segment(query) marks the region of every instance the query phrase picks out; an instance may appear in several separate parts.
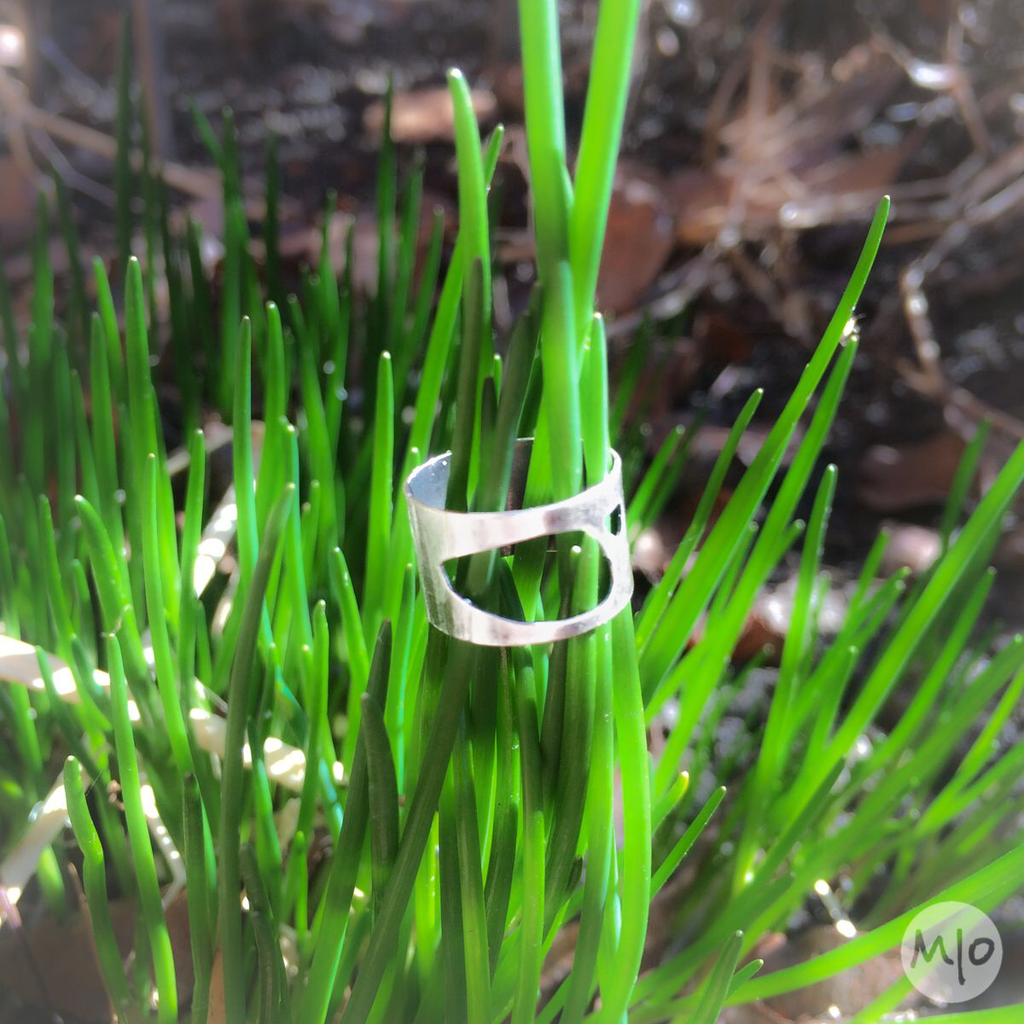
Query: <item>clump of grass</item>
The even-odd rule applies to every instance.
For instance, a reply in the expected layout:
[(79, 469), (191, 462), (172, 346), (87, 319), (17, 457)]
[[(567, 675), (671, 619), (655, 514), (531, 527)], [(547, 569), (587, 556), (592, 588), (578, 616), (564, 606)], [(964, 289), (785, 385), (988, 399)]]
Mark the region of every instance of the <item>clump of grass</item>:
[[(821, 636), (822, 542), (836, 486), (832, 466), (819, 479), (808, 523), (796, 521), (857, 352), (852, 316), (881, 237), (888, 203), (881, 203), (846, 292), (794, 392), (721, 515), (709, 518), (734, 452), (761, 399), (755, 391), (741, 414), (670, 568), (642, 603), (589, 635), (548, 648), (490, 651), (448, 638), (427, 625), (400, 483), (427, 454), (452, 449), (450, 508), (502, 508), (516, 437), (534, 435), (527, 500), (567, 496), (606, 473), (611, 444), (636, 468), (638, 440), (625, 421), (637, 375), (628, 373), (609, 407), (605, 334), (593, 298), (638, 14), (636, 0), (601, 3), (579, 158), (569, 174), (554, 0), (520, 2), (539, 286), (508, 340), (495, 337), (491, 321), (489, 189), (502, 132), (481, 143), (463, 76), (452, 72), (461, 228), (450, 265), (440, 276), (440, 218), (414, 290), (422, 170), (415, 165), (399, 189), (396, 152), (385, 132), (379, 170), (380, 262), (375, 296), (354, 289), (350, 257), (339, 276), (325, 235), (320, 259), (286, 296), (278, 250), (276, 146), (269, 142), (264, 265), (251, 256), (233, 125), (198, 125), (223, 175), (227, 248), (218, 285), (202, 267), (200, 226), (174, 236), (151, 161), (128, 159), (135, 120), (126, 59), (119, 92), (118, 226), (123, 322), (104, 265), (93, 264), (97, 311), (87, 318), (83, 288), (66, 323), (55, 318), (47, 204), (41, 203), (30, 323), (25, 328), (0, 304), (7, 365), (0, 417), (13, 442), (0, 451), (0, 679), (0, 728), (12, 739), (0, 753), (6, 868), (28, 855), (52, 911), (66, 913), (69, 852), (44, 811), (24, 836), (20, 823), (62, 777), (103, 977), (119, 1019), (208, 1019), (215, 992), (225, 1021), (501, 1020), (716, 1021), (722, 1007), (789, 991), (834, 975), (896, 945), (913, 910), (941, 897), (994, 908), (1024, 881), (1017, 820), (1020, 753), (993, 747), (1024, 686), (1024, 645), (1014, 641), (993, 656), (973, 632), (992, 580), (985, 563), (1024, 471), (1021, 447), (958, 531), (980, 443), (972, 447), (944, 518), (944, 555), (909, 590), (902, 575), (876, 582), (886, 538), (872, 550), (836, 637)], [(472, 557), (455, 575), (471, 598), (506, 613), (548, 618), (596, 602), (603, 574), (595, 546), (560, 538), (553, 559), (538, 545)], [(742, 675), (729, 658), (758, 590), (792, 547), (801, 544), (798, 593), (764, 730), (719, 751), (715, 728)], [(751, 953), (760, 936), (785, 927), (819, 881), (839, 881), (867, 930), (833, 952), (763, 977)], [(630, 536), (656, 518), (678, 480), (691, 437), (675, 437), (630, 488)], [(677, 916), (684, 947), (641, 969), (650, 905), (687, 856), (695, 861)], [(180, 992), (160, 896), (161, 881), (186, 886), (195, 988)], [(122, 963), (104, 907), (110, 888), (141, 906), (132, 970)], [(571, 971), (541, 1004), (542, 963), (561, 927), (580, 922)], [(154, 382), (167, 366), (178, 379), (185, 432), (172, 444)], [(912, 695), (901, 723), (863, 752), (875, 715), (898, 685)], [(213, 409), (231, 422), (231, 475), (215, 480)], [(677, 721), (658, 762), (648, 755), (647, 727), (670, 701)], [(129, 258), (133, 194), (144, 196), (145, 265)], [(901, 982), (854, 1018), (875, 1021), (907, 994)], [(73, 219), (64, 210), (60, 227), (79, 277)], [(784, 471), (783, 455), (812, 407), (802, 438)], [(154, 290), (161, 274), (169, 307), (161, 320)], [(125, 818), (104, 794), (119, 781)], [(974, 1019), (1015, 1021), (1019, 1006)]]

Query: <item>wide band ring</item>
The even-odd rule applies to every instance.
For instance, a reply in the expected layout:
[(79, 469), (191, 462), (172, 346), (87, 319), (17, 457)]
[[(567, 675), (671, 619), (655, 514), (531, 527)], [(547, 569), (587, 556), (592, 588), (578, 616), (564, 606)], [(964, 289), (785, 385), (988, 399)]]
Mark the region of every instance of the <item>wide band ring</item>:
[[(588, 632), (611, 619), (628, 604), (634, 589), (626, 528), (620, 457), (611, 450), (611, 466), (605, 478), (576, 495), (561, 501), (525, 508), (521, 507), (533, 438), (520, 438), (516, 444), (506, 512), (458, 512), (445, 509), (451, 452), (436, 456), (412, 471), (405, 482), (405, 493), (428, 618), (432, 625), (448, 635), (482, 646), (528, 646), (568, 639)], [(581, 532), (596, 540), (609, 564), (611, 581), (607, 595), (594, 608), (565, 619), (519, 622), (481, 609), (455, 591), (445, 569), (445, 562), (475, 554), (505, 548), (525, 541), (570, 532)]]

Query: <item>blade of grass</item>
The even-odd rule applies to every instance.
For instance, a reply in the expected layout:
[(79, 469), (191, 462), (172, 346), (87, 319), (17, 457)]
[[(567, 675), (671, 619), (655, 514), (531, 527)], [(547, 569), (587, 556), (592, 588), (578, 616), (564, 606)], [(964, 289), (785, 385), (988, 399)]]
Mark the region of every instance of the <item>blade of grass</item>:
[(120, 784), (141, 909), (147, 933), (159, 1001), (158, 1018), (162, 1024), (173, 1024), (177, 1019), (177, 987), (172, 948), (162, 905), (154, 858), (142, 798), (138, 764), (128, 709), (127, 691), (118, 641), (113, 635), (107, 634), (106, 652), (110, 683), (110, 697), (115, 745), (119, 766)]
[(214, 958), (214, 933), (216, 925), (215, 888), (211, 883), (213, 868), (208, 825), (206, 821), (198, 784), (194, 776), (186, 776), (183, 782), (184, 851), (190, 939), (195, 982), (192, 995), (191, 1014), (195, 1024), (206, 1024), (208, 1015), (211, 977)]
[(177, 769), (182, 778), (194, 770), (182, 708), (182, 702), (177, 683), (176, 662), (171, 649), (166, 620), (163, 613), (165, 597), (163, 593), (157, 532), (157, 458), (153, 453), (147, 457), (144, 473), (143, 550), (147, 606), (158, 688), (160, 694), (163, 719), (170, 741)]
[[(539, 992), (544, 949), (544, 915), (545, 827), (534, 666), (528, 652), (520, 647), (511, 651), (515, 675), (517, 723), (519, 739), (523, 798), (523, 839), (522, 902), (518, 975), (511, 1024), (526, 1024), (533, 1019)], [(514, 585), (506, 577), (505, 592)]]
[[(357, 932), (348, 932), (349, 914), (359, 866), (359, 854), (363, 846), (369, 814), (368, 791), (368, 769), (365, 736), (357, 739), (351, 770), (345, 814), (323, 897), (321, 922), (315, 940), (306, 988), (297, 1015), (300, 1024), (320, 1024), (326, 1017), (343, 953), (351, 950), (354, 943), (362, 944), (363, 936)], [(385, 619), (378, 637), (366, 691), (367, 697), (378, 703), (385, 702), (391, 647), (390, 623)]]
[(949, 901), (975, 903), (984, 899), (989, 902), (1003, 898), (1019, 886), (1024, 876), (1024, 847), (1019, 847), (969, 877), (949, 887), (922, 905), (911, 909), (885, 924), (831, 951), (789, 968), (784, 968), (748, 982), (729, 998), (728, 1003), (734, 1005), (757, 999), (765, 999), (824, 980), (897, 946), (907, 926), (924, 907)]
[(615, 3), (600, 3), (574, 185), (574, 199), (568, 225), (568, 245), (572, 267), (576, 324), (582, 332), (589, 324), (594, 298), (616, 163), (629, 91), (631, 64), (641, 5), (638, 0), (621, 0)]
[(700, 1000), (691, 1017), (685, 1018), (695, 1024), (715, 1024), (728, 994), (730, 984), (740, 952), (743, 940), (743, 932), (737, 931), (730, 937), (704, 987)]
[(130, 1024), (141, 1019), (132, 1000), (113, 926), (109, 907), (103, 846), (90, 814), (82, 781), (80, 764), (70, 756), (64, 764), (63, 778), (69, 816), (75, 836), (83, 855), (83, 882), (94, 939), (94, 944), (105, 984), (119, 1018)]
[[(490, 1016), (490, 964), (487, 946), (487, 924), (476, 808), (467, 737), (464, 732), (457, 742), (453, 758), (452, 777), (455, 795), (455, 831), (458, 851), (459, 889), (462, 898), (461, 919), (466, 980), (466, 1007), (469, 1020), (488, 1020)], [(446, 897), (442, 878), (442, 899)]]
[(950, 549), (948, 554), (939, 564), (925, 589), (878, 660), (830, 745), (792, 795), (788, 804), (791, 816), (798, 814), (807, 792), (850, 748), (901, 677), (921, 637), (940, 610), (945, 596), (961, 577), (977, 546), (997, 522), (1001, 520), (1014, 495), (1024, 481), (1024, 443), (1013, 453)]
[(651, 824), (649, 764), (644, 713), (631, 611), (627, 607), (612, 621), (613, 671), (617, 682), (612, 690), (617, 743), (622, 777), (630, 780), (631, 797), (623, 800), (622, 812), (625, 839), (621, 857), (620, 897), (622, 906), (629, 909), (623, 916), (616, 960), (611, 977), (604, 979), (602, 1014), (610, 1021), (620, 1020), (629, 1004), (643, 955), (651, 888)]
[(724, 798), (727, 789), (723, 786), (715, 790), (691, 824), (684, 832), (658, 867), (651, 882), (651, 894), (657, 894), (664, 885), (669, 880), (705, 829), (711, 817)]
[(888, 199), (883, 199), (877, 209), (855, 269), (819, 346), (803, 373), (790, 399), (703, 546), (693, 569), (673, 597), (657, 631), (651, 637), (642, 655), (641, 674), (648, 697), (654, 693), (688, 635), (725, 569), (741, 535), (740, 524), (750, 521), (775, 475), (796, 424), (847, 332), (850, 320), (879, 246), (889, 207)]
[[(383, 602), (388, 570), (388, 558), (393, 516), (392, 500), (394, 468), (394, 388), (390, 353), (384, 352), (380, 357), (377, 378), (377, 395), (375, 410), (367, 547), (362, 610), (364, 621), (364, 634), (367, 640), (375, 636), (384, 613)], [(361, 694), (356, 692), (353, 700), (350, 696), (349, 713), (353, 730), (358, 728), (359, 713), (356, 708)]]
[(223, 971), (225, 1021), (229, 1024), (245, 1024), (244, 963), (240, 895), (241, 880), (238, 844), (243, 802), (243, 774), (242, 751), (248, 708), (248, 698), (261, 620), (265, 613), (264, 598), (267, 584), (285, 519), (291, 504), (291, 484), (278, 499), (266, 527), (246, 598), (231, 671), (222, 775), (222, 791), (219, 837), (218, 924)]
[(393, 866), (399, 839), (398, 792), (392, 751), (381, 709), (368, 693), (363, 693), (361, 700), (364, 714), (365, 746), (367, 770), (372, 878), (372, 900), (375, 912), (379, 909)]

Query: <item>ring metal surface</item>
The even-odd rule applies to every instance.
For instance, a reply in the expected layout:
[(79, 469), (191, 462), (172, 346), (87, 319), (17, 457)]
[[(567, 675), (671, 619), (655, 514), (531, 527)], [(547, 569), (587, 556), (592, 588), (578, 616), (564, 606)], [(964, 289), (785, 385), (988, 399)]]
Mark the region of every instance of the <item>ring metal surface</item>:
[[(446, 634), (481, 646), (526, 646), (545, 644), (581, 635), (610, 620), (630, 602), (633, 584), (625, 518), (620, 457), (611, 450), (611, 466), (605, 478), (570, 498), (538, 506), (521, 508), (533, 438), (521, 438), (516, 443), (507, 510), (496, 512), (458, 512), (445, 509), (451, 452), (431, 458), (406, 477), (405, 493), (428, 618), (431, 624)], [(482, 552), (502, 549), (528, 540), (570, 532), (582, 532), (596, 540), (611, 567), (609, 593), (594, 608), (565, 619), (526, 622), (510, 619), (482, 609), (456, 592), (444, 567), (447, 562)]]

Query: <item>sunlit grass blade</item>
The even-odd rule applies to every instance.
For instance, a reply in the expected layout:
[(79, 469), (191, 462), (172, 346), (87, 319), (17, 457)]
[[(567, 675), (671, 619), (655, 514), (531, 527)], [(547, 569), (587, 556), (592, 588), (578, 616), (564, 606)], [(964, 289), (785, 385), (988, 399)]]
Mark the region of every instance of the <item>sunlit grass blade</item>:
[(614, 855), (614, 732), (612, 706), (612, 637), (609, 627), (601, 627), (595, 639), (594, 723), (589, 784), (586, 798), (587, 838), (587, 861), (579, 932), (562, 1020), (569, 1022), (582, 1020), (586, 1007), (590, 1000), (611, 877), (611, 860)]
[(620, 897), (622, 906), (629, 909), (622, 920), (614, 973), (603, 981), (604, 1005), (610, 1019), (617, 1019), (627, 1008), (637, 977), (643, 953), (651, 888), (651, 806), (646, 729), (631, 612), (627, 608), (615, 618), (612, 625), (613, 663), (616, 683), (613, 688), (617, 746), (622, 774), (632, 780), (632, 795), (623, 801), (623, 821), (625, 838), (620, 860)]
[[(383, 601), (388, 569), (388, 548), (392, 530), (392, 509), (394, 445), (394, 391), (391, 356), (387, 351), (380, 356), (377, 377), (377, 395), (375, 405), (376, 424), (373, 434), (373, 449), (370, 492), (368, 534), (362, 610), (364, 621), (364, 634), (368, 639), (375, 635), (384, 612)], [(359, 716), (357, 712), (350, 720), (357, 726)], [(351, 717), (354, 710), (350, 701), (349, 713)], [(360, 695), (356, 693), (356, 703)]]
[(700, 1000), (691, 1017), (692, 1024), (714, 1024), (719, 1018), (719, 1014), (728, 993), (730, 983), (740, 952), (743, 939), (743, 932), (736, 932), (728, 941), (704, 987)]
[(671, 483), (681, 469), (693, 433), (678, 425), (669, 432), (632, 498), (627, 509), (631, 542), (655, 520), (660, 511), (655, 500), (659, 490), (663, 490), (666, 481)]
[(879, 205), (855, 269), (820, 344), (804, 372), (785, 408), (776, 421), (752, 464), (702, 547), (698, 561), (671, 601), (656, 636), (652, 636), (644, 653), (642, 669), (645, 691), (649, 695), (657, 688), (726, 567), (739, 538), (738, 524), (749, 521), (776, 473), (785, 448), (798, 420), (846, 334), (852, 314), (879, 246), (889, 207), (888, 199)]
[[(512, 655), (515, 679), (517, 728), (519, 737), (523, 800), (523, 830), (522, 911), (516, 992), (512, 1012), (512, 1024), (524, 1024), (533, 1019), (538, 995), (543, 956), (544, 914), (545, 827), (534, 667), (527, 652), (518, 648)], [(506, 578), (506, 590), (512, 582)]]
[(600, 4), (580, 144), (573, 184), (574, 198), (568, 226), (569, 250), (573, 271), (575, 318), (581, 332), (587, 327), (593, 304), (616, 163), (627, 101), (634, 46), (641, 8), (639, 0), (624, 0), (620, 2)]
[[(870, 931), (830, 952), (822, 954), (804, 963), (767, 974), (744, 985), (729, 999), (730, 1004), (766, 998), (824, 980), (898, 945), (908, 924), (923, 907), (918, 906), (909, 910), (884, 925)], [(926, 905), (953, 901), (991, 905), (991, 901), (1002, 898), (1019, 886), (1024, 876), (1024, 849), (1019, 848), (1004, 855), (984, 869), (936, 894)]]
[[(346, 938), (345, 951), (351, 950), (358, 937), (348, 930), (350, 908), (357, 877), (359, 854), (364, 842), (368, 819), (368, 769), (364, 738), (357, 739), (349, 777), (348, 797), (343, 822), (322, 903), (322, 910), (306, 987), (297, 1017), (301, 1024), (319, 1024), (326, 1016), (343, 952), (342, 939)], [(386, 700), (391, 640), (390, 623), (385, 621), (379, 634), (366, 690), (367, 697), (379, 703)]]
[(158, 1019), (164, 1024), (173, 1024), (178, 1018), (177, 1006), (178, 998), (172, 948), (165, 918), (143, 801), (139, 770), (128, 707), (127, 692), (117, 637), (107, 635), (106, 652), (110, 681), (110, 696), (114, 735), (119, 769), (119, 779), (142, 914), (145, 922), (159, 1000)]
[(757, 390), (750, 396), (736, 420), (716, 460), (693, 517), (663, 576), (645, 603), (637, 621), (637, 641), (641, 651), (653, 632), (666, 608), (692, 554), (705, 530), (727, 472), (731, 465), (741, 439), (763, 396), (763, 391)]
[(103, 846), (89, 811), (83, 786), (80, 765), (73, 757), (69, 757), (64, 766), (63, 777), (69, 816), (76, 839), (83, 854), (83, 882), (94, 939), (94, 944), (106, 986), (118, 1016), (129, 1024), (141, 1019), (131, 998), (128, 980), (125, 973), (111, 918), (108, 897)]
[(164, 719), (177, 767), (182, 777), (193, 770), (176, 670), (176, 663), (172, 650), (165, 617), (157, 531), (157, 458), (152, 454), (147, 457), (144, 471), (143, 516), (143, 531), (147, 606), (157, 679)]
[(184, 850), (190, 938), (194, 976), (191, 1013), (196, 1024), (206, 1024), (214, 956), (214, 935), (216, 927), (216, 900), (215, 887), (211, 882), (213, 867), (210, 857), (212, 850), (208, 823), (205, 817), (198, 785), (194, 777), (185, 777), (182, 800), (184, 829)]
[(791, 813), (797, 813), (808, 786), (814, 785), (851, 746), (902, 674), (919, 640), (942, 606), (943, 598), (955, 584), (972, 558), (974, 551), (995, 523), (1000, 521), (1024, 479), (1024, 443), (1017, 448), (983, 498), (975, 512), (934, 572), (927, 586), (879, 658), (828, 749), (790, 801)]
[(459, 888), (462, 900), (461, 915), (462, 944), (464, 949), (466, 984), (466, 1009), (469, 1020), (484, 1020), (490, 1017), (490, 964), (487, 947), (488, 935), (477, 816), (469, 758), (469, 745), (464, 735), (457, 742), (452, 764), (452, 778), (455, 795), (455, 829), (458, 854)]
[(243, 796), (242, 751), (248, 708), (248, 697), (256, 653), (257, 639), (264, 608), (265, 591), (285, 519), (291, 504), (290, 484), (278, 501), (265, 528), (246, 600), (231, 670), (227, 725), (224, 746), (221, 810), (219, 828), (218, 930), (223, 967), (225, 1020), (230, 1024), (243, 1024), (245, 1017), (244, 972), (240, 899), (241, 876), (237, 841), (241, 824)]
[(363, 693), (362, 699), (367, 769), (371, 856), (373, 873), (372, 896), (375, 907), (379, 909), (393, 865), (398, 846), (399, 833), (397, 784), (391, 748), (381, 710), (368, 693)]
[(693, 821), (683, 833), (658, 867), (652, 879), (651, 886), (652, 892), (656, 894), (674, 873), (705, 829), (711, 817), (721, 803), (726, 793), (725, 787), (719, 787), (711, 796)]

